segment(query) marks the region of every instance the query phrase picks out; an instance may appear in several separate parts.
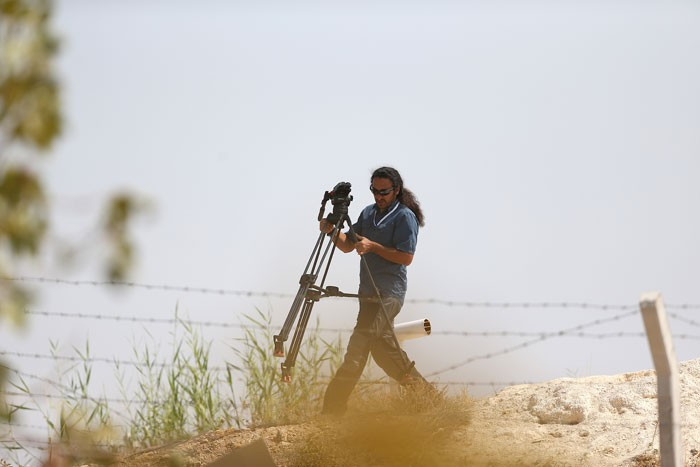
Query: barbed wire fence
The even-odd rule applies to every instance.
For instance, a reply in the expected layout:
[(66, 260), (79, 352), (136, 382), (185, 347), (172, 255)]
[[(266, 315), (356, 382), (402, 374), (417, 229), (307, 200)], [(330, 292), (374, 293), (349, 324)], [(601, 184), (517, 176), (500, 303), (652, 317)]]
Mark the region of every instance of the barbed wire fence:
[[(505, 330), (487, 331), (432, 331), (432, 335), (471, 337), (533, 337), (533, 339), (496, 351), (474, 356), (428, 375), (435, 376), (479, 360), (493, 358), (520, 350), (544, 341), (559, 337), (575, 337), (592, 339), (633, 338), (643, 338), (646, 334), (621, 331), (604, 333), (587, 333), (582, 331), (587, 328), (623, 319), (637, 314), (638, 305), (603, 304), (588, 302), (542, 301), (534, 302), (511, 302), (459, 301), (429, 298), (425, 299), (407, 299), (406, 303), (423, 304), (436, 304), (452, 307), (495, 309), (523, 309), (527, 310), (546, 309), (566, 309), (612, 311), (628, 311), (610, 318), (599, 319), (557, 331), (531, 332)], [(143, 283), (128, 281), (75, 280), (56, 278), (22, 276), (2, 278), (7, 281), (76, 286), (137, 288), (147, 290), (175, 291), (187, 293), (252, 297), (293, 298), (293, 294), (274, 292)], [(178, 318), (158, 318), (109, 314), (94, 314), (37, 310), (26, 310), (27, 315), (72, 319), (175, 325), (180, 323), (192, 326), (224, 328), (253, 329), (260, 326), (223, 321), (207, 321)], [(0, 355), (22, 358), (74, 362), (105, 363), (137, 367), (141, 362), (102, 357), (87, 358), (33, 353), (12, 352), (0, 350)], [(677, 313), (669, 313), (670, 318), (700, 328), (700, 322), (682, 316)], [(666, 304), (667, 309), (684, 310), (700, 309), (700, 304)], [(315, 327), (311, 330), (325, 332), (350, 333), (352, 329)], [(686, 334), (675, 334), (674, 338), (684, 340), (700, 340), (700, 335)], [(494, 384), (475, 382), (453, 382), (448, 384)], [(225, 367), (217, 366), (210, 368), (215, 371), (225, 371)], [(155, 363), (160, 367), (168, 367), (167, 363)]]
[[(189, 293), (251, 297), (294, 298), (296, 294), (265, 291), (258, 291), (177, 285), (143, 283), (131, 281), (116, 281), (76, 280), (35, 276), (1, 277), (0, 280), (6, 281), (64, 285), (98, 287), (110, 286), (115, 287), (136, 288), (154, 291), (175, 291)], [(545, 309), (550, 308), (595, 309), (604, 311), (611, 310), (625, 311), (638, 309), (638, 305), (602, 304), (590, 302), (542, 301), (505, 302), (489, 301), (458, 301), (433, 298), (413, 299), (405, 299), (405, 303), (441, 304), (447, 306), (475, 308), (502, 308)], [(684, 310), (700, 310), (700, 304), (684, 303), (686, 304), (666, 304), (666, 308)]]
[[(559, 309), (575, 311), (596, 310), (604, 312), (619, 312), (612, 316), (588, 321), (553, 331), (534, 331), (490, 330), (486, 331), (434, 330), (431, 334), (435, 336), (526, 338), (524, 342), (471, 356), (426, 375), (432, 378), (463, 367), (480, 360), (488, 360), (519, 351), (544, 342), (564, 337), (601, 340), (606, 339), (635, 338), (643, 339), (646, 333), (625, 331), (607, 332), (591, 332), (590, 328), (624, 320), (639, 314), (638, 305), (603, 304), (588, 302), (541, 301), (537, 302), (495, 302), (459, 301), (428, 298), (424, 299), (407, 299), (405, 303), (438, 305), (471, 309), (508, 310), (521, 309), (529, 311)], [(92, 281), (39, 277), (14, 277), (1, 280), (81, 287), (111, 287), (134, 288), (150, 291), (168, 291), (225, 296), (275, 298), (293, 298), (294, 294), (263, 291), (241, 290), (118, 281)], [(171, 318), (157, 318), (145, 316), (129, 316), (105, 313), (94, 314), (31, 309), (26, 311), (29, 316), (37, 316), (65, 320), (90, 320), (104, 323), (111, 322), (136, 323), (150, 325), (171, 325), (184, 324), (188, 326), (226, 328), (254, 331), (264, 329), (265, 326), (222, 321), (184, 319), (179, 317)], [(48, 392), (33, 392), (27, 384), (24, 391), (9, 390), (1, 392), (3, 396), (15, 399), (22, 398), (63, 400), (67, 397), (77, 400), (87, 400), (97, 403), (109, 402), (119, 404), (159, 402), (134, 399), (97, 397), (78, 393), (74, 387), (66, 386), (61, 382), (6, 365), (2, 365), (11, 373), (23, 380), (34, 380), (60, 390), (60, 394)], [(103, 356), (98, 357), (82, 355), (77, 356), (13, 351), (0, 348), (0, 357), (23, 361), (41, 360), (55, 363), (60, 362), (72, 364), (104, 364), (122, 366), (139, 367), (143, 362)], [(695, 328), (700, 327), (700, 322), (682, 315), (683, 311), (700, 310), (699, 303), (666, 304), (669, 318)], [(536, 381), (448, 381), (438, 383), (445, 386), (484, 386), (493, 388), (536, 383)], [(0, 439), (0, 445), (8, 449), (15, 443), (19, 446), (29, 446), (39, 449), (47, 449), (50, 444), (30, 437), (22, 438)], [(0, 422), (0, 426), (7, 426), (37, 431), (48, 427), (36, 425)], [(700, 334), (674, 334), (674, 339), (689, 341), (700, 341)], [(321, 332), (350, 333), (352, 329), (316, 327), (310, 329)], [(224, 372), (232, 368), (227, 362), (225, 366), (210, 366), (209, 371)], [(386, 378), (361, 382), (371, 385), (391, 384)], [(155, 368), (170, 368), (173, 364), (166, 362), (151, 362)], [(126, 414), (114, 412), (124, 420), (128, 418)], [(327, 384), (326, 380), (317, 384)]]
[[(470, 337), (536, 337), (534, 339), (497, 351), (471, 357), (469, 359), (428, 375), (433, 376), (455, 369), (481, 359), (488, 359), (516, 351), (547, 340), (562, 337), (573, 337), (589, 339), (642, 338), (646, 337), (644, 332), (627, 332), (623, 331), (600, 333), (582, 332), (583, 329), (625, 319), (637, 315), (635, 311), (603, 319), (599, 319), (561, 330), (552, 332), (492, 331), (433, 331), (431, 335)], [(89, 315), (78, 313), (59, 313), (28, 311), (28, 314), (66, 318), (108, 320), (153, 324), (176, 324), (180, 322), (192, 326), (200, 326), (227, 327), (251, 330), (264, 328), (260, 326), (247, 325), (238, 323), (171, 319), (159, 319), (139, 317), (127, 317), (112, 315)], [(88, 357), (8, 351), (0, 350), (0, 356), (6, 356), (26, 359), (60, 361), (76, 363), (103, 363), (121, 366), (140, 366), (143, 362), (128, 360), (121, 360), (114, 357)], [(353, 330), (346, 328), (334, 328), (312, 327), (311, 331), (318, 331), (344, 333), (349, 333)], [(688, 334), (675, 334), (674, 338), (681, 340), (700, 340), (700, 335)], [(668, 315), (689, 325), (693, 322), (673, 314)], [(153, 362), (155, 367), (169, 368), (173, 364)], [(212, 366), (208, 369), (215, 371), (226, 371), (227, 367), (221, 366)], [(452, 382), (448, 384), (476, 384), (473, 382)], [(693, 323), (699, 327), (700, 323)]]

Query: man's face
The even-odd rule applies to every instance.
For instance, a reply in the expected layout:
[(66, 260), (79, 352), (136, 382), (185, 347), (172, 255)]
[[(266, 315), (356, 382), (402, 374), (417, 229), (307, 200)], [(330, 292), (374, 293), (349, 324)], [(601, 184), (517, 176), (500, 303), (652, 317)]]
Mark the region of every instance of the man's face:
[(383, 211), (398, 197), (398, 190), (393, 185), (391, 179), (375, 177), (372, 181), (370, 188), (374, 196), (375, 201), (379, 209)]

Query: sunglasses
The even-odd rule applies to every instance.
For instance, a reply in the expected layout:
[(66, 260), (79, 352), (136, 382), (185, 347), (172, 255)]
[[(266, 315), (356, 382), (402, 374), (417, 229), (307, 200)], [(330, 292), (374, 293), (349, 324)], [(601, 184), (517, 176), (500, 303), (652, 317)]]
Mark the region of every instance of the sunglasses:
[(381, 190), (379, 190), (370, 185), (370, 190), (374, 195), (385, 196), (389, 194), (393, 191), (394, 191), (394, 187), (389, 188)]

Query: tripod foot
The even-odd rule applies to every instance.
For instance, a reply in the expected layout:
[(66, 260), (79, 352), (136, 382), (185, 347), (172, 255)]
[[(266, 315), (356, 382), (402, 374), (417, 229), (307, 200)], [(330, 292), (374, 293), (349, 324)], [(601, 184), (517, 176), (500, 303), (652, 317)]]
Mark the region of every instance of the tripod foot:
[(284, 349), (283, 341), (279, 339), (278, 335), (274, 336), (274, 346), (273, 355), (276, 357), (284, 357), (285, 354)]
[(291, 373), (291, 369), (287, 368), (284, 363), (281, 366), (282, 378), (282, 382), (287, 383), (291, 383), (292, 379)]

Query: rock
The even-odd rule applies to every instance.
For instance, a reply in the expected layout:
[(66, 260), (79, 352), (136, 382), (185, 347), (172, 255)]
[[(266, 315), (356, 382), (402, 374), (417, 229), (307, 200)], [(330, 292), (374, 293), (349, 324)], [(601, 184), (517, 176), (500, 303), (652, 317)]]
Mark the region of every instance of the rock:
[(540, 389), (536, 393), (531, 396), (528, 405), (528, 411), (537, 418), (540, 424), (558, 424), (573, 425), (578, 424), (585, 420), (587, 414), (591, 411), (592, 403), (591, 398), (584, 388), (578, 391), (568, 388), (560, 386), (538, 388)]

